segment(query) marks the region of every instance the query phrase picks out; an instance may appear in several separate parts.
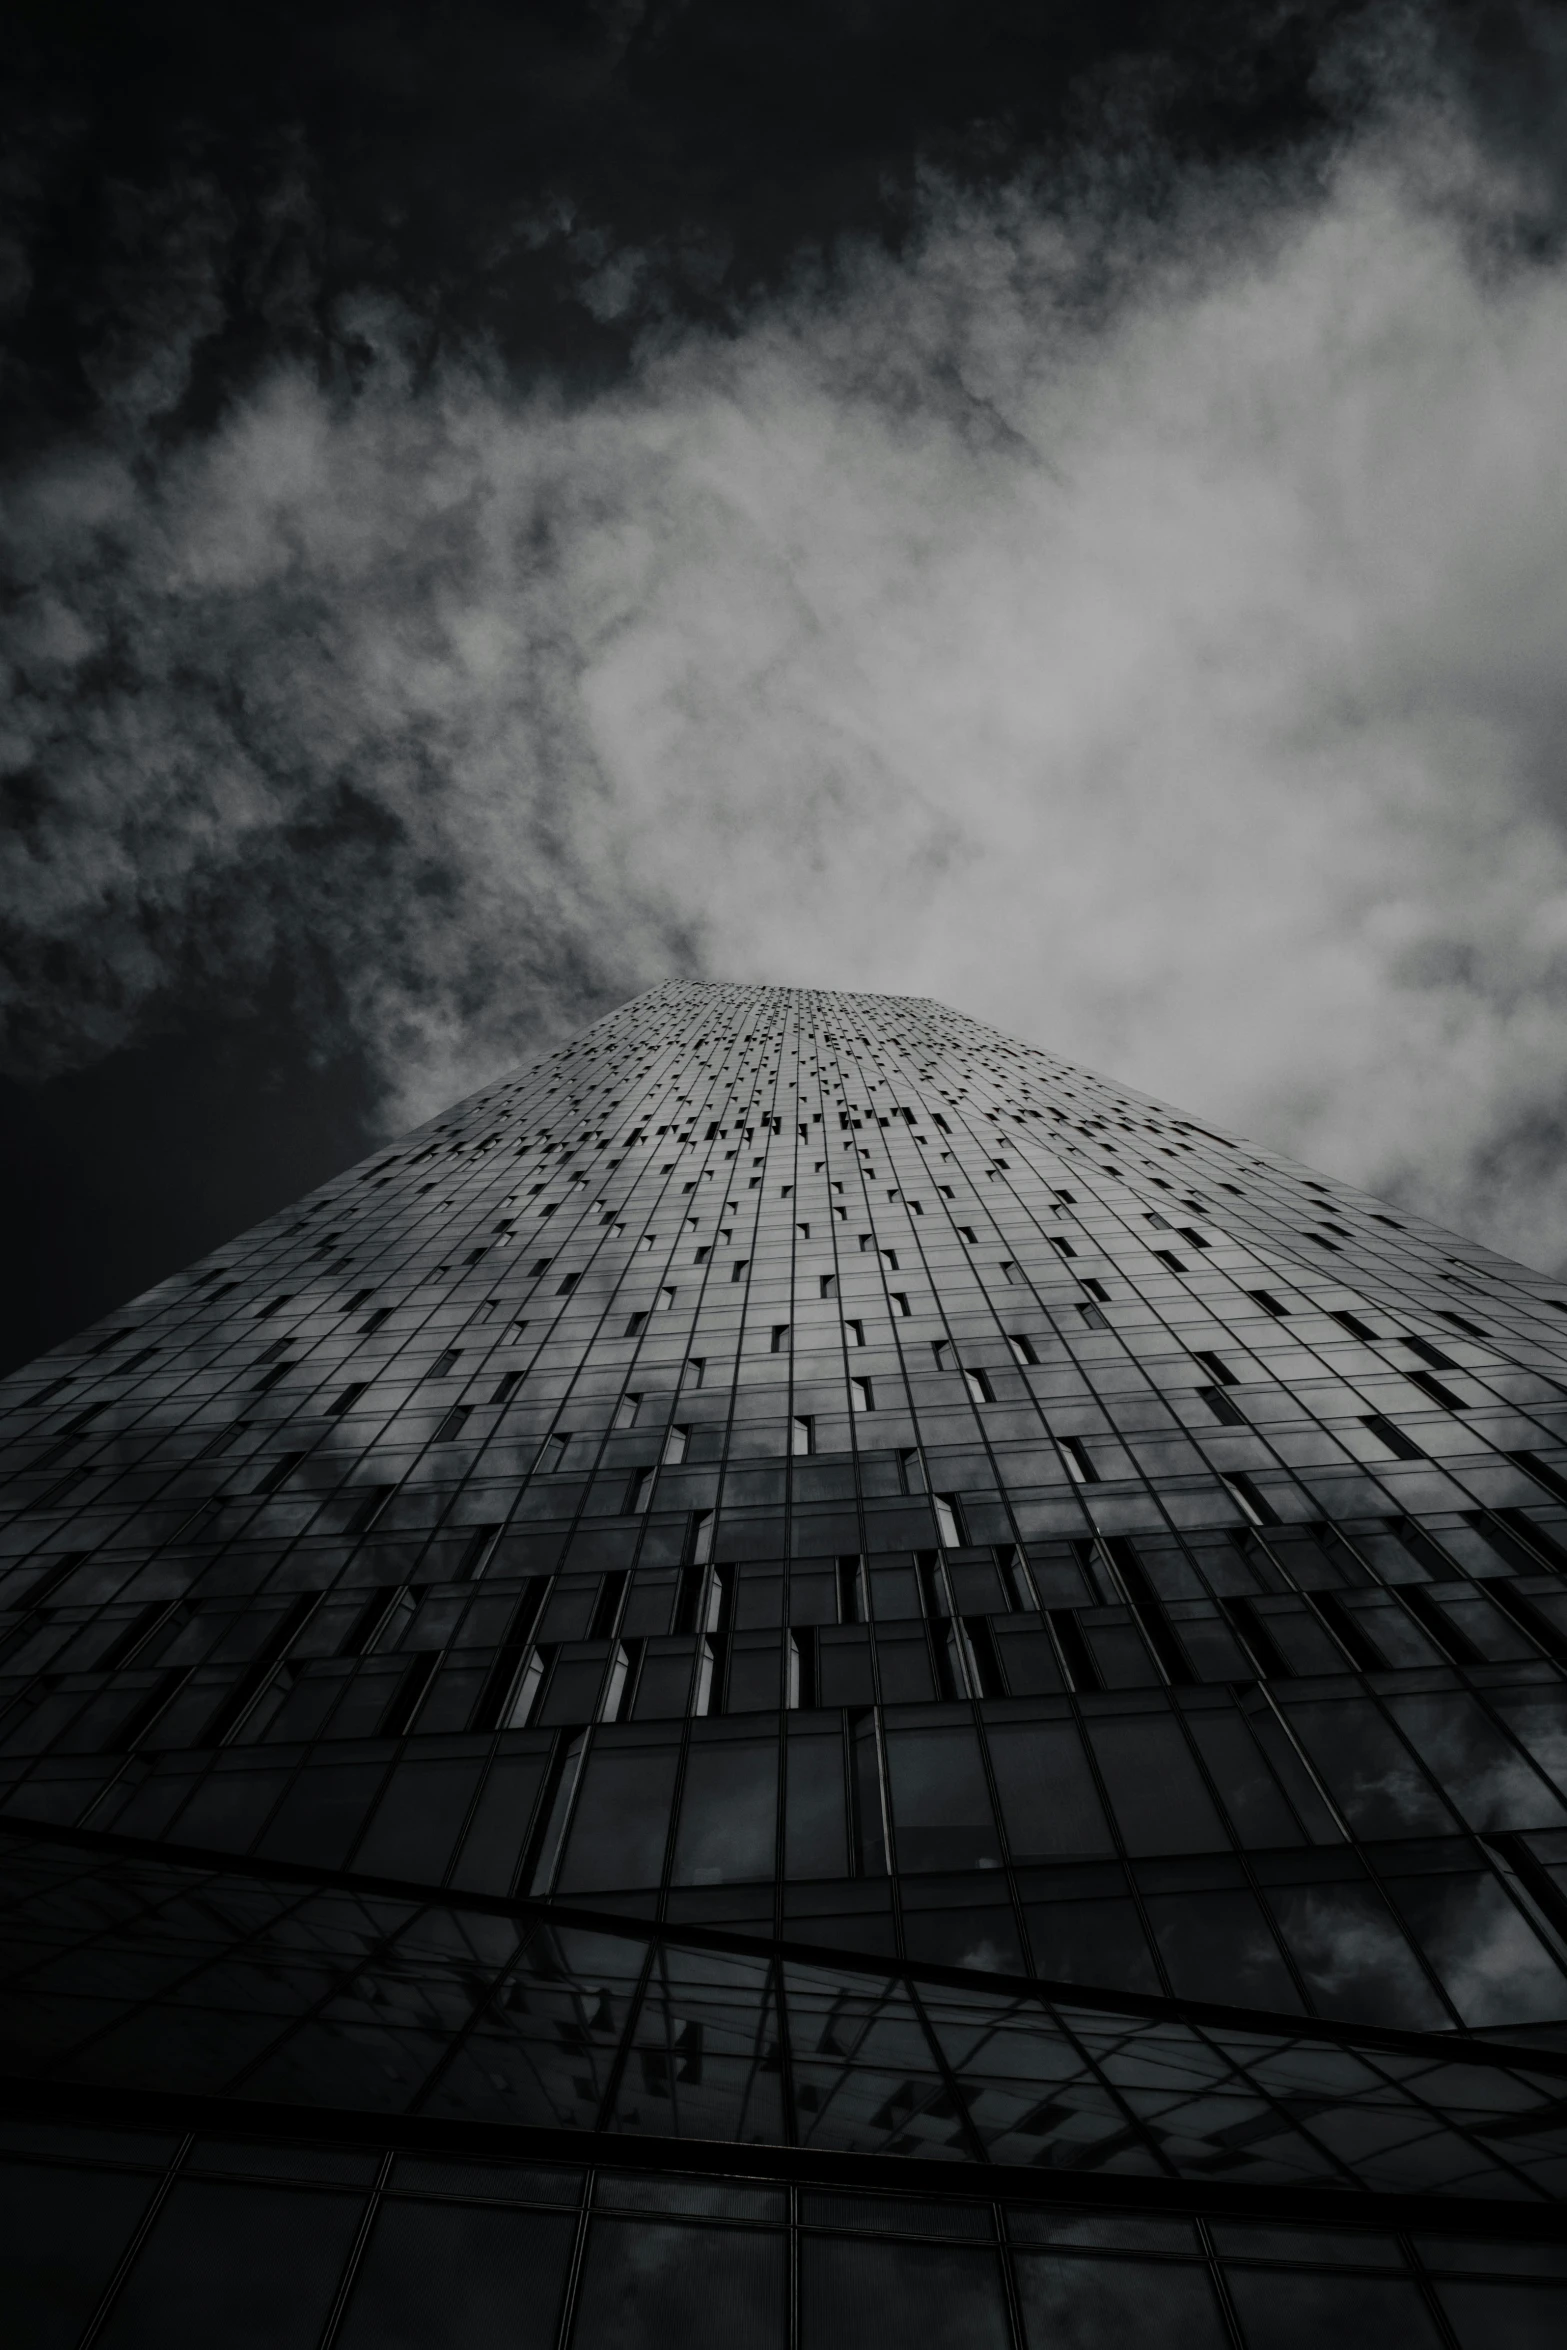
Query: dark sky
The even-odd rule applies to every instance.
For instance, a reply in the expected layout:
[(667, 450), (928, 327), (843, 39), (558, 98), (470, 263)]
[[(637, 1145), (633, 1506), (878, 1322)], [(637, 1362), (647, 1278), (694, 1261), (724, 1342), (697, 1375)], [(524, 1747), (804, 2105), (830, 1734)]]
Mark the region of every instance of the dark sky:
[[(1238, 970), (1189, 975), (1225, 1049), (1186, 1058), (1145, 1014), (1184, 950), (1126, 950), (1079, 1001), (1038, 970), (1011, 987), (911, 944), (944, 924), (937, 880), (1022, 838), (1010, 769), (930, 788), (894, 746), (917, 692), (910, 678), (870, 679), (889, 624), (845, 620), (864, 581), (948, 580), (1063, 463), (1028, 418), (1058, 373), (1162, 331), (1229, 268), (1271, 287), (1317, 223), (1344, 222), (1347, 277), (1421, 278), (1421, 235), (1352, 191), (1369, 171), (1443, 231), (1454, 286), (1481, 243), (1536, 294), (1527, 381), (1551, 400), (1564, 74), (1560, 23), (1549, 11), (1302, 4), (1037, 6), (1036, 0), (763, 5), (153, 7), (32, 0), (9, 19), (0, 259), (7, 649), (3, 1202), (12, 1262), (0, 1362), (20, 1361), (361, 1154), (393, 1127), (669, 974), (813, 978), (827, 937), (846, 982), (932, 992), (1238, 1116), (1398, 1186), (1399, 1147), (1355, 1164), (1358, 1092), (1379, 1082), (1350, 1047), (1281, 1088), (1247, 1039)], [(1453, 847), (1379, 965), (1399, 1044), (1459, 1106), (1422, 1148), (1457, 1170), (1431, 1196), (1550, 1256), (1563, 1072), (1524, 1030), (1534, 1003), (1559, 1025), (1551, 970), (1492, 971), (1500, 949), (1443, 911), (1494, 842)], [(1503, 760), (1517, 829), (1557, 815), (1536, 746), (1557, 728), (1548, 649), (1521, 682), (1497, 656), (1441, 739), (1468, 744), (1516, 690), (1535, 730)], [(907, 935), (848, 955), (840, 916), (810, 911), (811, 874), (908, 835)], [(745, 846), (786, 807), (801, 862), (794, 930)], [(1329, 679), (1323, 707), (1434, 705), (1402, 652), (1396, 682)], [(1473, 1075), (1489, 1032), (1458, 1030), (1453, 988), (1511, 1039), (1505, 1099)], [(843, 666), (799, 673), (766, 635), (786, 604)], [(742, 713), (777, 688), (766, 739), (780, 766), (746, 799)], [(717, 715), (668, 749), (703, 688), (665, 664), (698, 643)], [(1110, 468), (1122, 482), (1167, 426), (1146, 402)], [(715, 860), (696, 880), (665, 849), (688, 819)], [(886, 734), (888, 779), (864, 783), (855, 746)], [(1420, 157), (1459, 149), (1464, 167), (1432, 196)], [(1132, 355), (1113, 387), (1159, 382), (1160, 358)], [(815, 565), (858, 498), (862, 537)], [(767, 969), (735, 967), (765, 909)], [(727, 425), (752, 437), (715, 487)], [(965, 472), (930, 486), (935, 437)], [(1088, 528), (1108, 546), (1123, 520), (1101, 501)], [(1468, 540), (1432, 558), (1455, 575), (1473, 558)], [(1223, 885), (1245, 929), (1246, 873)], [(1305, 945), (1294, 992), (1323, 983)], [(1534, 550), (1512, 597), (1556, 559)], [(729, 519), (697, 545), (709, 498)]]

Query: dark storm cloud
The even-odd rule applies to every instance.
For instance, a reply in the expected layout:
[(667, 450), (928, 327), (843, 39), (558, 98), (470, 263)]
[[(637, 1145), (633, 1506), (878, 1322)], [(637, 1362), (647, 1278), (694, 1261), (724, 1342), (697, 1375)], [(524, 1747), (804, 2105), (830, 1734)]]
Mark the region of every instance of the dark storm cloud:
[[(404, 211), (377, 152), (346, 196), (344, 150), (254, 129), (243, 174), (192, 126), (95, 194), (93, 266), (62, 294), (72, 333), (18, 340), (21, 409), (71, 361), (79, 416), (67, 435), (38, 433), (7, 483), (10, 1030), (18, 1066), (65, 1067), (191, 1002), (250, 1002), (286, 967), (324, 1040), (357, 1045), (382, 1079), (391, 1121), (420, 1112), (630, 990), (678, 971), (932, 992), (1547, 1259), (1567, 1253), (1557, 1173), (1567, 1061), (1567, 822), (1560, 754), (1567, 481), (1559, 446), (1567, 309), (1551, 172), (1509, 131), (1521, 77), (1505, 56), (1459, 81), (1443, 41), (1387, 16), (1323, 53), (1320, 21), (1286, 16), (1266, 63), (1292, 132), (1208, 152), (1176, 51), (1086, 66), (1030, 146), (1013, 126), (985, 171), (887, 140), (898, 169), (854, 172), (829, 251), (811, 226), (838, 153), (811, 115), (774, 213), (751, 181), (725, 202), (689, 157), (632, 203), (627, 163), (654, 153), (650, 91), (679, 21), (626, 16), (575, 53), (532, 32), (531, 69), (605, 141), (574, 167), (555, 129), (520, 186), (498, 169), (482, 102), (467, 210), (435, 234), (415, 197), (439, 138), (410, 150)], [(17, 282), (33, 280), (69, 123), (39, 138)], [(411, 66), (394, 42), (378, 70), (403, 103)], [(1279, 60), (1304, 26), (1310, 75)]]

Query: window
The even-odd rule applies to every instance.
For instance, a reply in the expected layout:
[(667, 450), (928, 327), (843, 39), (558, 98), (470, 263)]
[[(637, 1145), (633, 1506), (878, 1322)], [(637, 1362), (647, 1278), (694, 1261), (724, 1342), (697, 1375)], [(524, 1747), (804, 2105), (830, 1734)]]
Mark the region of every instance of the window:
[(1205, 1369), (1212, 1380), (1223, 1386), (1238, 1384), (1236, 1375), (1218, 1355), (1210, 1351), (1195, 1350), (1192, 1359)]
[(562, 1296), (571, 1294), (580, 1281), (581, 1275), (579, 1271), (573, 1271), (566, 1274), (559, 1285), (557, 1294)]
[(643, 1399), (641, 1393), (627, 1391), (618, 1399), (612, 1424), (617, 1431), (635, 1425)]
[(1256, 1289), (1248, 1292), (1253, 1301), (1259, 1305), (1265, 1313), (1275, 1318), (1288, 1318), (1289, 1310), (1276, 1296), (1264, 1289)]
[(684, 1462), (687, 1454), (691, 1430), (686, 1425), (674, 1425), (668, 1430), (662, 1454), (662, 1462), (667, 1465), (678, 1465)]
[(862, 1320), (846, 1320), (845, 1327), (851, 1344), (857, 1347), (864, 1347), (866, 1343), (864, 1324)]
[(470, 1415), (471, 1406), (455, 1405), (445, 1415), (435, 1432), (433, 1441), (440, 1443), (449, 1441), (459, 1435)]
[(772, 1326), (771, 1335), (770, 1351), (775, 1354), (783, 1351), (790, 1334), (790, 1324), (785, 1323)]
[(911, 1303), (907, 1293), (896, 1293), (891, 1293), (891, 1301), (896, 1311), (900, 1317), (909, 1318), (912, 1313)]
[(814, 1419), (810, 1416), (792, 1416), (790, 1423), (790, 1451), (792, 1455), (807, 1455), (814, 1452)]
[(1426, 1458), (1421, 1447), (1397, 1425), (1380, 1413), (1361, 1415), (1362, 1425), (1397, 1458), (1410, 1460)]
[(851, 1409), (856, 1412), (871, 1412), (874, 1408), (873, 1382), (868, 1378), (857, 1378), (850, 1378)]
[(958, 1225), (956, 1228), (961, 1238), (970, 1245), (977, 1245), (977, 1234), (970, 1225)]
[(624, 1335), (628, 1337), (634, 1337), (640, 1334), (645, 1324), (647, 1316), (645, 1311), (640, 1311), (629, 1315)]
[(991, 1383), (984, 1369), (963, 1366), (963, 1375), (971, 1400), (978, 1402), (992, 1402), (996, 1399)]
[(964, 1546), (957, 1494), (932, 1494), (931, 1499), (937, 1527), (938, 1539), (943, 1548), (958, 1548)]
[(1250, 1522), (1259, 1525), (1274, 1525), (1279, 1523), (1278, 1516), (1249, 1475), (1238, 1470), (1222, 1474), (1220, 1481), (1231, 1493)]
[(677, 1294), (675, 1287), (662, 1287), (659, 1293), (659, 1306), (661, 1310), (669, 1310), (673, 1308)]
[(837, 1295), (836, 1275), (824, 1274), (819, 1277), (819, 1296), (823, 1299), (831, 1298)]
[(1027, 1334), (1015, 1332), (1008, 1335), (1008, 1342), (1017, 1363), (1026, 1366), (1039, 1364), (1039, 1358), (1033, 1343)]
[(1099, 1472), (1082, 1437), (1068, 1436), (1059, 1440), (1068, 1473), (1078, 1483), (1096, 1483), (1101, 1481)]

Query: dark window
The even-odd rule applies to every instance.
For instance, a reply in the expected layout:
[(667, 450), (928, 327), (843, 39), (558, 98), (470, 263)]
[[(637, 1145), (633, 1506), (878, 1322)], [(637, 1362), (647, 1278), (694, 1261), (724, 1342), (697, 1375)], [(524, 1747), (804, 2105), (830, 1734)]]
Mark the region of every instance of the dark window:
[[(787, 2337), (786, 2242), (785, 2234), (735, 2229), (704, 2229), (644, 2218), (624, 2221), (599, 2215), (592, 2220), (572, 2337), (585, 2350), (729, 2350), (783, 2350)], [(655, 2111), (670, 2115), (667, 2084), (648, 2098)], [(660, 2068), (649, 2068), (647, 2086), (668, 2080)]]
[(158, 2350), (270, 2350), (313, 2350), (329, 2311), (337, 2281), (359, 2224), (362, 2197), (184, 2179), (175, 2185), (99, 2338), (104, 2350), (137, 2350), (156, 2343)]

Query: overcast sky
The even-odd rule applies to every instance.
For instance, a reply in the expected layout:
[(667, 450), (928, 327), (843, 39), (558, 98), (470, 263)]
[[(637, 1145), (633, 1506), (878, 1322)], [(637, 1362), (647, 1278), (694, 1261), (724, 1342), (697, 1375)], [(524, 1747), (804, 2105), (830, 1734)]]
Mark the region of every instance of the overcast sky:
[(169, 12), (59, 43), (43, 18), (13, 106), (4, 641), (9, 1208), (30, 1270), (9, 1353), (27, 1352), (629, 994), (673, 974), (927, 993), (1557, 1269), (1567, 1263), (1567, 753), (1567, 278), (1559, 171), (1567, 43), (1554, 16), (1371, 8), (1095, 10), (1039, 33), (983, 6), (920, 11), (606, 10), (569, 27), (470, 10), (278, 15), (272, 45)]

